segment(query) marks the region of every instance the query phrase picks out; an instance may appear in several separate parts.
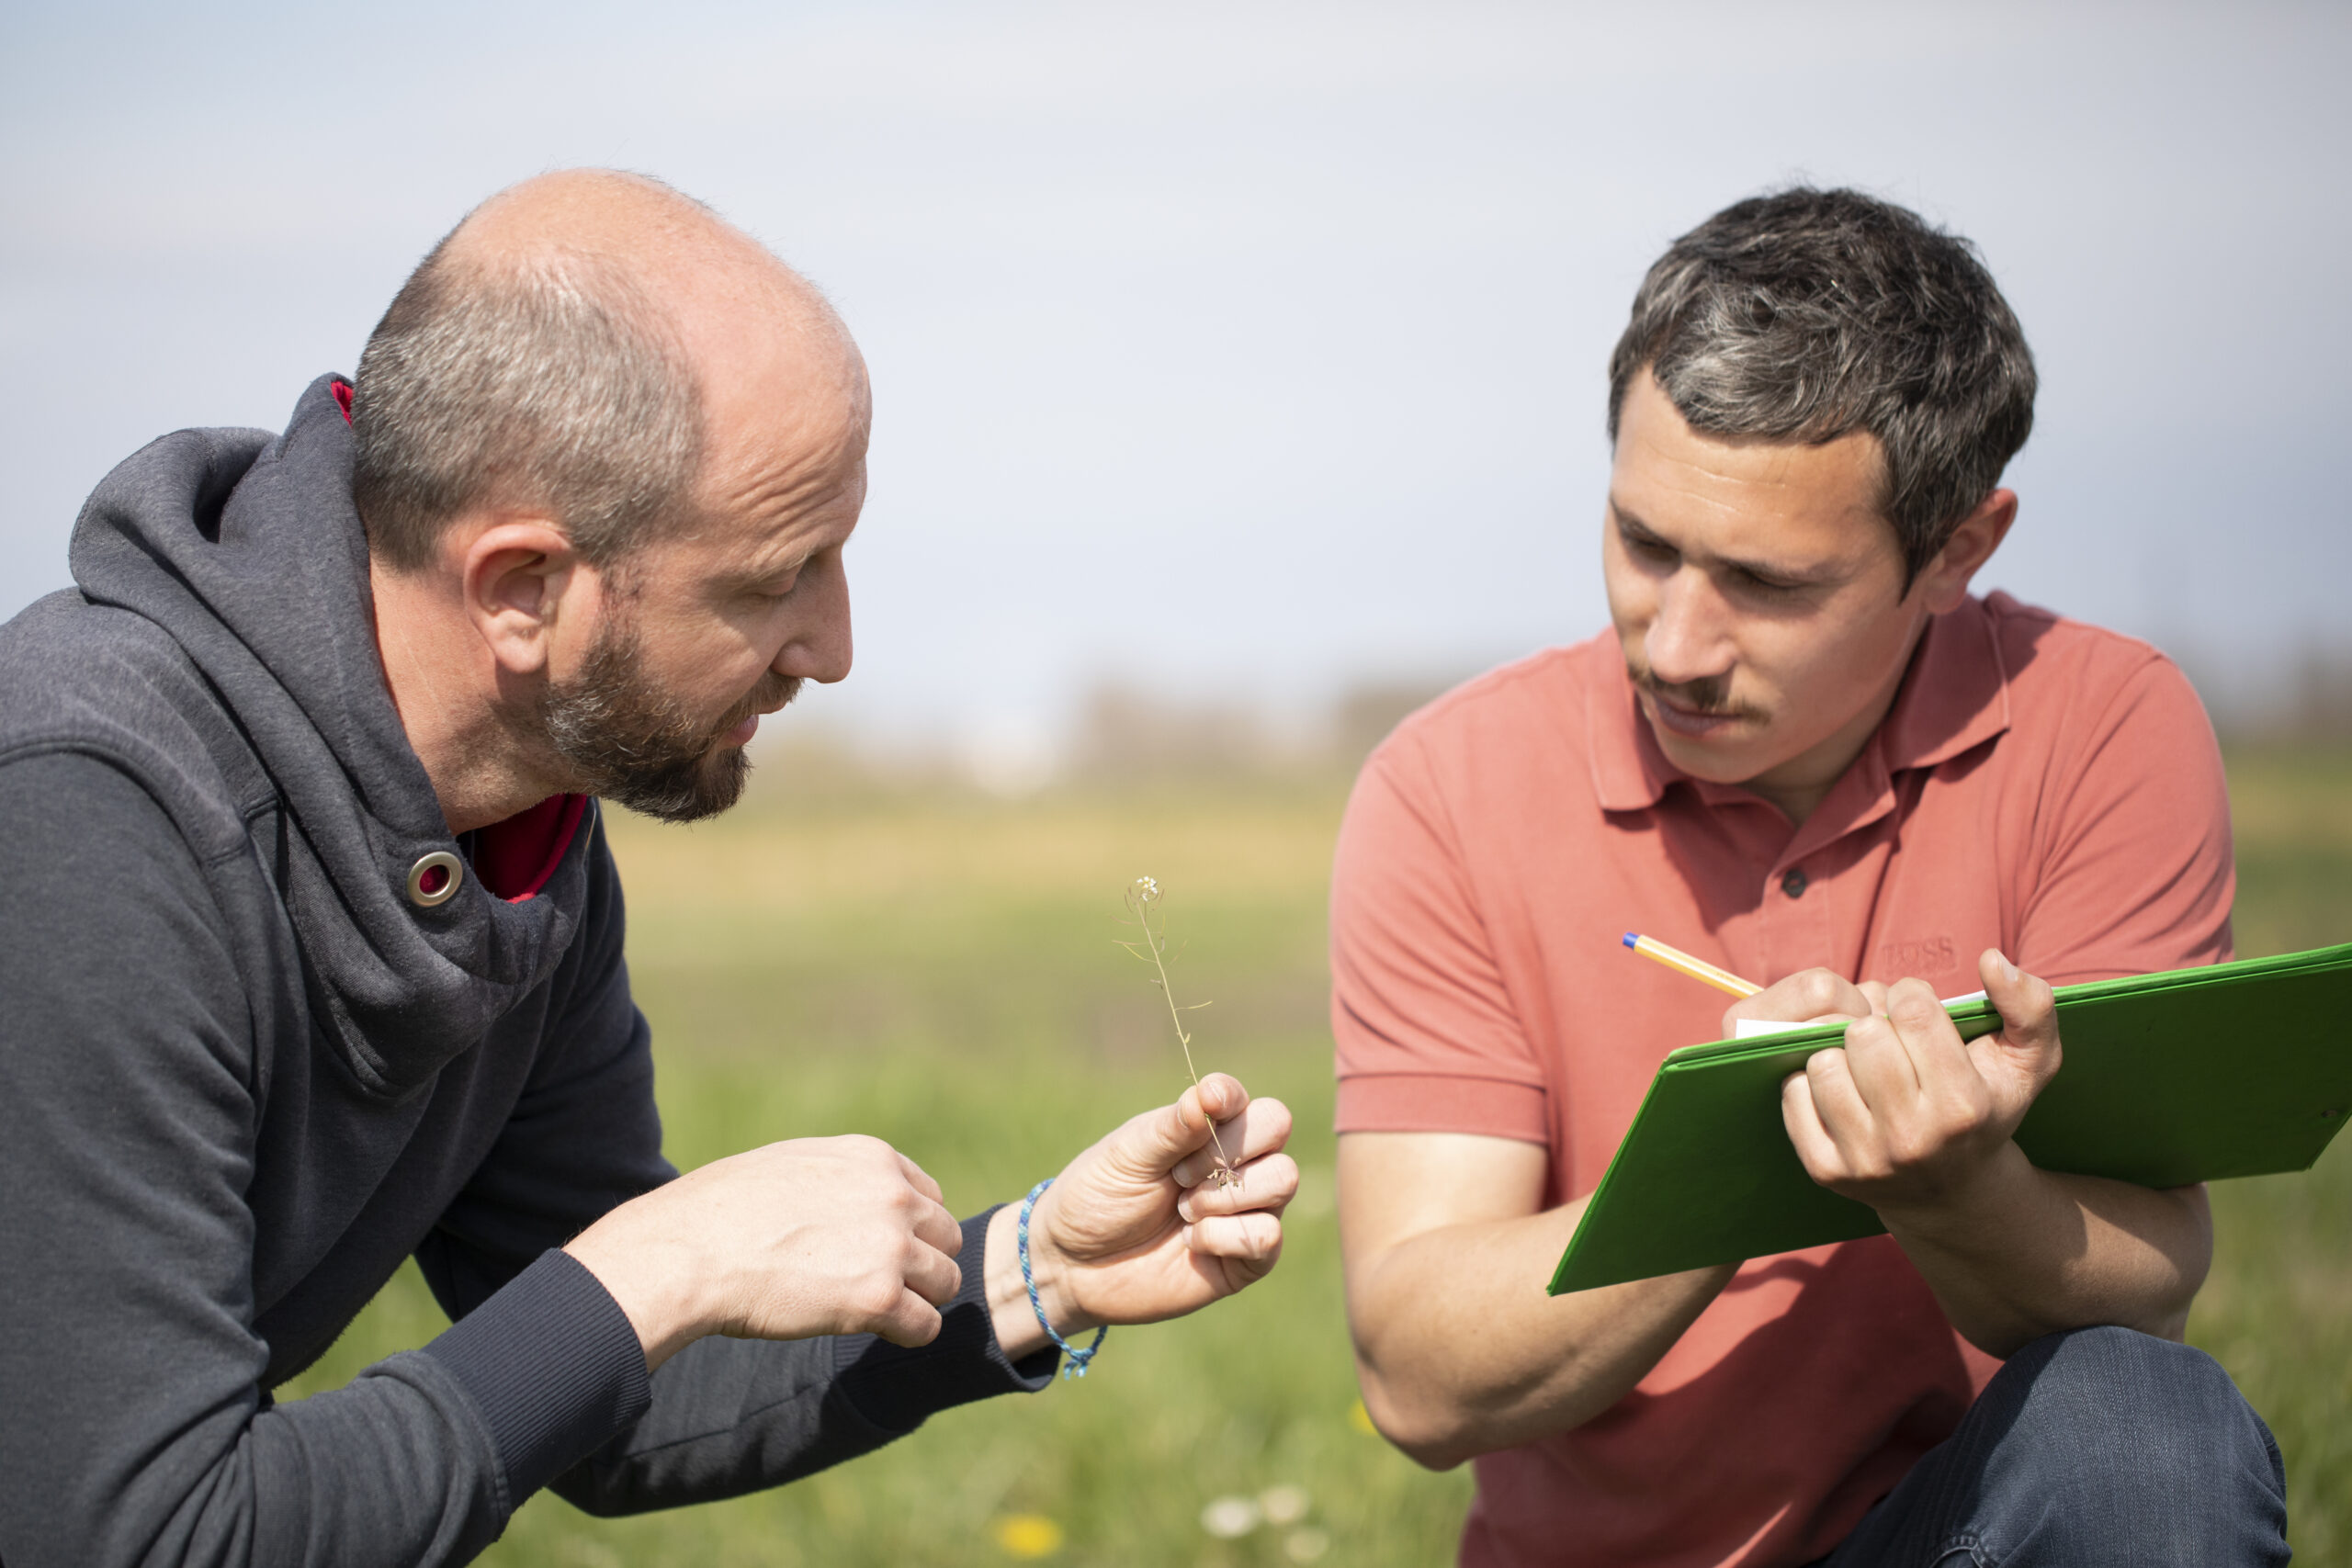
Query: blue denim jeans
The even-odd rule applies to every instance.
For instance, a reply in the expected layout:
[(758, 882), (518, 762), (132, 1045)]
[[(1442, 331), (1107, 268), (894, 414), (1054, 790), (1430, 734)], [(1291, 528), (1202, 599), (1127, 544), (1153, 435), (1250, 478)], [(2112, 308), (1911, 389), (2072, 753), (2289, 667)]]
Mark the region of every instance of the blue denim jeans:
[(2234, 1568), (2287, 1563), (2284, 1470), (2273, 1436), (2218, 1364), (2199, 1350), (2120, 1328), (2101, 1327), (2052, 1335), (2028, 1344), (1998, 1371), (1951, 1438), (1928, 1452), (1822, 1564), (1837, 1568)]

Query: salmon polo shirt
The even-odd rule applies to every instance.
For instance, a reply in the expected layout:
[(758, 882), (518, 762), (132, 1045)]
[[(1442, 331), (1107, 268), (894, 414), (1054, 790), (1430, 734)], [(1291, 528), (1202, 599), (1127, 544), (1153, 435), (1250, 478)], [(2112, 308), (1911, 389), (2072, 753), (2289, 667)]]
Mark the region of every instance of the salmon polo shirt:
[[(1469, 1132), (1544, 1145), (1551, 1205), (1594, 1190), (1664, 1055), (1720, 1035), (1724, 996), (1623, 949), (1624, 932), (1646, 933), (1764, 985), (1815, 965), (1860, 980), (1921, 976), (1947, 996), (1977, 989), (1976, 955), (1989, 945), (2058, 985), (2215, 962), (2230, 956), (2233, 880), (2223, 773), (2209, 720), (2183, 675), (2149, 646), (2031, 608), (1996, 592), (1933, 619), (1886, 719), (1803, 827), (1747, 789), (1690, 779), (1667, 761), (1638, 707), (1613, 636), (1538, 654), (1459, 688), (1407, 720), (1367, 762), (1349, 805), (1333, 873), (1332, 946), (1339, 1131)], [(1948, 1436), (1998, 1364), (1962, 1340), (1895, 1242), (1884, 1235), (1750, 1261), (1629, 1396), (1577, 1429), (1481, 1458), (1461, 1557), (1471, 1568), (1540, 1563), (1683, 1566), (1801, 1564), (1829, 1551), (1926, 1450)]]

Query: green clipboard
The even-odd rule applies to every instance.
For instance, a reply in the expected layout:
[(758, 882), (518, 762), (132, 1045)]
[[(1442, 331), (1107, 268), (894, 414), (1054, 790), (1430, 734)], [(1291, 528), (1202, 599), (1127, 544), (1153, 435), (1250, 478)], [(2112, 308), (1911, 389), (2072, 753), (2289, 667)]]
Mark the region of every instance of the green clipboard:
[[(2352, 943), (2311, 952), (2056, 988), (2063, 1064), (2021, 1122), (2015, 1140), (2039, 1168), (2160, 1187), (2310, 1168), (2352, 1113)], [(1876, 1235), (1885, 1229), (1873, 1210), (1819, 1187), (1806, 1175), (1782, 1126), (1779, 1085), (1818, 1050), (1842, 1043), (1842, 1025), (1682, 1047), (1667, 1055), (1580, 1221), (1549, 1285), (1555, 1294)], [(1968, 1001), (1951, 1009), (1963, 1039), (1999, 1029), (1990, 1002)]]

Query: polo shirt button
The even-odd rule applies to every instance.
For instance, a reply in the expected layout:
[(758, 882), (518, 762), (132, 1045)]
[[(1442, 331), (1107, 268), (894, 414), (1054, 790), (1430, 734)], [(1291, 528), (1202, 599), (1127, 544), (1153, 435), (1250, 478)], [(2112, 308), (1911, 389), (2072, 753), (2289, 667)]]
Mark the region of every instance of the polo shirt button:
[(1792, 868), (1781, 877), (1781, 886), (1785, 895), (1792, 899), (1802, 897), (1809, 885), (1806, 874), (1800, 868)]

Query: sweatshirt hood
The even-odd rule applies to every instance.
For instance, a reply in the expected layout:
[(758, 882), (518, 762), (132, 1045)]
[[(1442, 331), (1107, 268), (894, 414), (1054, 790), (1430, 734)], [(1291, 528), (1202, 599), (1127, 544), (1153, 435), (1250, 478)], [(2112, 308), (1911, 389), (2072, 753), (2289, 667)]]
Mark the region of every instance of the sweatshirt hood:
[(350, 493), (355, 440), (334, 391), (341, 378), (322, 375), (303, 394), (283, 435), (242, 429), (185, 430), (157, 440), (114, 469), (93, 493), (74, 529), (70, 563), (84, 598), (152, 620), (183, 649), (232, 716), (275, 787), (288, 823), (283, 895), (300, 942), (314, 1018), (345, 1070), (371, 1095), (400, 1100), (424, 1084), (554, 971), (573, 936), (586, 895), (587, 830), (578, 832), (539, 894), (516, 904), (498, 899), (469, 874), (445, 903), (422, 908), (409, 897), (411, 870), (427, 854), (460, 852), (394, 708), (376, 649), (366, 538)]

